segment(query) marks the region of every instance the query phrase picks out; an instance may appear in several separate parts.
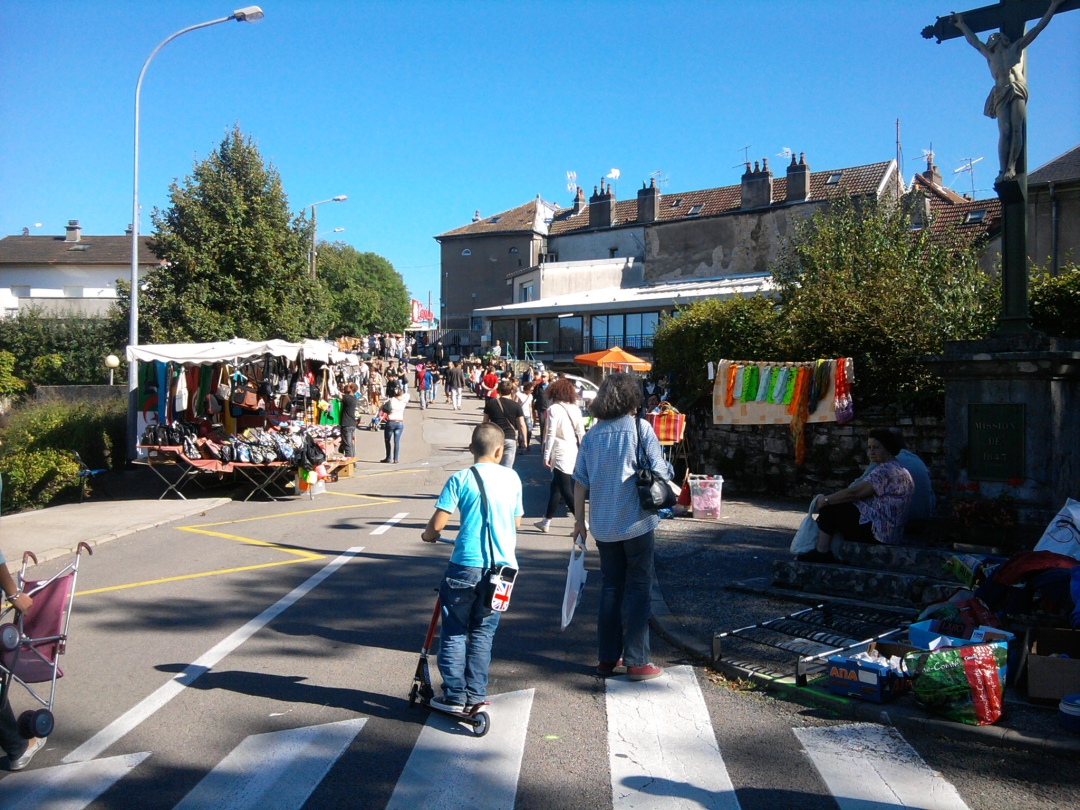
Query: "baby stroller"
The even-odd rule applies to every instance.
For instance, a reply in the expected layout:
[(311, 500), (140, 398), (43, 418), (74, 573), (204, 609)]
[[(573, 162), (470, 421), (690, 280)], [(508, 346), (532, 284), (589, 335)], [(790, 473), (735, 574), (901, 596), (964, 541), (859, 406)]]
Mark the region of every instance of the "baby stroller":
[[(74, 593), (82, 551), (93, 554), (92, 547), (81, 541), (77, 548), (75, 560), (49, 579), (39, 581), (27, 580), (25, 576), (28, 559), (37, 564), (37, 557), (30, 551), (24, 552), (22, 568), (19, 573), (20, 589), (33, 599), (33, 605), (27, 613), (18, 613), (10, 606), (0, 613), (0, 661), (0, 704), (8, 695), (12, 680), (20, 683), (43, 708), (23, 712), (18, 719), (18, 733), (26, 739), (49, 736), (54, 726), (53, 705), (57, 679), (64, 676), (57, 660), (66, 650), (71, 611), (71, 598)], [(31, 685), (49, 682), (48, 699), (39, 695)], [(7, 614), (15, 612), (10, 620)]]

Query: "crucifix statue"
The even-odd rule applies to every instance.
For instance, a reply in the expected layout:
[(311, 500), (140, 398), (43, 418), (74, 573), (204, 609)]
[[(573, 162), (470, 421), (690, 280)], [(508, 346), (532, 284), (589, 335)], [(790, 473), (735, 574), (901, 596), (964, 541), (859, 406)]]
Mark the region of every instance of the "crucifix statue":
[[(1046, 26), (1055, 13), (1080, 8), (1080, 0), (1000, 0), (996, 4), (940, 18), (921, 32), (924, 38), (936, 38), (938, 42), (962, 36), (986, 58), (995, 84), (984, 105), (984, 114), (999, 121), (999, 173), (994, 185), (1002, 204), (1002, 311), (997, 333), (1000, 337), (1030, 334), (1030, 317), (1028, 309), (1027, 228), (1026, 108), (1028, 96), (1025, 67), (1025, 50)], [(998, 28), (983, 43), (975, 33)], [(1039, 20), (1029, 33), (1025, 31), (1028, 20)]]

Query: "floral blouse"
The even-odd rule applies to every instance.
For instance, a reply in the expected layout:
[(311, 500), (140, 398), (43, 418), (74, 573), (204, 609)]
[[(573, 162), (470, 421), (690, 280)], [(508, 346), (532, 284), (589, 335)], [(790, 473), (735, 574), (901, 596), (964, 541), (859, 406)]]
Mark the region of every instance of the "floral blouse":
[(914, 491), (914, 482), (909, 472), (894, 459), (875, 468), (863, 480), (872, 485), (876, 496), (854, 502), (860, 513), (860, 523), (870, 523), (875, 537), (881, 544), (898, 545), (903, 543), (905, 525)]

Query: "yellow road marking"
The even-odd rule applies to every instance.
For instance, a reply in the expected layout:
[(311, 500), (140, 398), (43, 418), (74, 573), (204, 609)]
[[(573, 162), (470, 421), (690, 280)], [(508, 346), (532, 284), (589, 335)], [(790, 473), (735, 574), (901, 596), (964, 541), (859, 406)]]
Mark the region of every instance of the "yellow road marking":
[(74, 596), (82, 596), (172, 582), (220, 575), (294, 564), (309, 561), (309, 559), (320, 559), (319, 555), (298, 559), (292, 559), (274, 562), (212, 571), (157, 579), (121, 585), (78, 591)]
[(177, 527), (178, 530), (210, 536), (233, 540), (246, 544), (266, 547), (286, 552), (310, 560), (320, 559), (324, 556), (310, 551), (295, 549), (264, 541), (219, 532), (215, 532), (193, 527)]

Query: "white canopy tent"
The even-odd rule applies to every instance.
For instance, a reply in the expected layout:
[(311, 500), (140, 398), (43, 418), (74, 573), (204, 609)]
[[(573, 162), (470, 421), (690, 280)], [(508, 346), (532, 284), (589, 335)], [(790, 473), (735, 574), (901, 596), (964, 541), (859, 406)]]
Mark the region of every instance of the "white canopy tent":
[(343, 362), (346, 355), (333, 344), (315, 340), (307, 340), (302, 343), (293, 343), (279, 340), (255, 341), (235, 338), (231, 340), (206, 343), (163, 344), (127, 346), (126, 355), (128, 361), (155, 361), (199, 365), (259, 358), (267, 354), (295, 361), (302, 349), (305, 359), (329, 363)]

